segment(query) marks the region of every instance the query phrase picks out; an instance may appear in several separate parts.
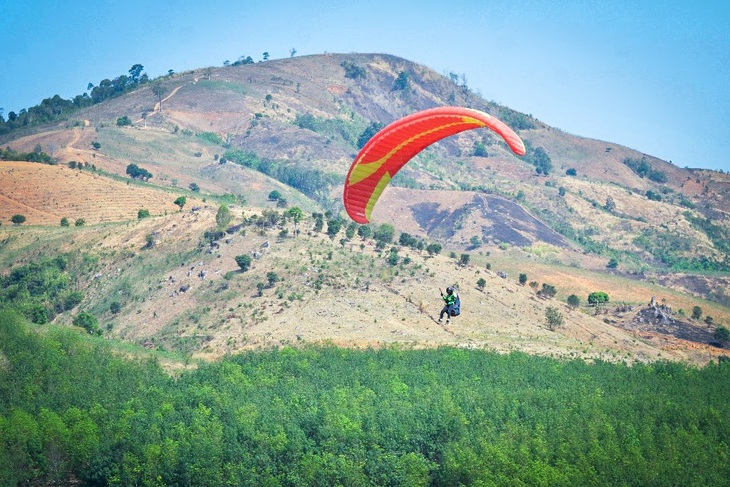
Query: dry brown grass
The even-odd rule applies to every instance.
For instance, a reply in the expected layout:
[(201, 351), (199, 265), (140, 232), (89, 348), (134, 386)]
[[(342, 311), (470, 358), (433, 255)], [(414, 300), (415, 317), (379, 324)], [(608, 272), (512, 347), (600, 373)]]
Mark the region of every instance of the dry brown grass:
[(0, 221), (8, 223), (12, 215), (19, 214), (26, 216), (26, 225), (58, 225), (62, 217), (68, 218), (72, 225), (77, 219), (82, 218), (89, 224), (133, 220), (137, 218), (137, 210), (148, 209), (151, 215), (157, 215), (176, 212), (180, 209), (172, 203), (176, 197), (173, 193), (126, 183), (100, 176), (88, 170), (79, 170), (60, 165), (54, 166), (24, 162), (7, 162), (3, 161), (0, 166)]

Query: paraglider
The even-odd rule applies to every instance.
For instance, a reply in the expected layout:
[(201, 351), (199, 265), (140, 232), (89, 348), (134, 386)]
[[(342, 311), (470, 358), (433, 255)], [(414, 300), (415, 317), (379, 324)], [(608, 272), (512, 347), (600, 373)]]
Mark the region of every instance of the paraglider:
[(343, 196), (345, 208), (349, 216), (356, 222), (363, 224), (368, 223), (373, 209), (382, 192), (398, 171), (411, 159), (426, 147), (442, 139), (466, 130), (487, 127), (500, 135), (516, 155), (525, 155), (525, 145), (517, 134), (503, 122), (493, 116), (477, 110), (460, 107), (439, 107), (421, 111), (395, 121), (376, 133), (365, 145), (358, 154), (351, 166), (346, 179)]

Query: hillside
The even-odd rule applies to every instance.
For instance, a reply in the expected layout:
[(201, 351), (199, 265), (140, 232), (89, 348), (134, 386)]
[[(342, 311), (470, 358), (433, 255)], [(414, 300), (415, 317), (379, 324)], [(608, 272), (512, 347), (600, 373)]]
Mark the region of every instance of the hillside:
[[(714, 326), (730, 324), (730, 255), (730, 174), (678, 167), (621, 145), (575, 136), (493, 103), (426, 67), (388, 55), (352, 54), (309, 56), (238, 66), (201, 69), (160, 79), (165, 92), (159, 104), (149, 85), (75, 113), (65, 122), (3, 136), (2, 144), (20, 152), (45, 151), (58, 165), (0, 161), (0, 231), (1, 267), (6, 270), (42, 255), (80, 250), (97, 258), (97, 269), (76, 277), (85, 297), (79, 308), (94, 312), (109, 335), (164, 349), (180, 349), (210, 358), (241, 349), (321, 341), (360, 347), (397, 343), (411, 347), (450, 345), (613, 360), (646, 361), (667, 358), (702, 364), (725, 351), (709, 344)], [(398, 245), (399, 265), (387, 263), (390, 247), (376, 252), (374, 240), (329, 238), (313, 229), (312, 212), (340, 212), (341, 184), (357, 149), (357, 139), (372, 122), (385, 124), (401, 116), (437, 105), (469, 106), (492, 113), (514, 127), (532, 150), (542, 148), (552, 163), (548, 175), (537, 173), (530, 157), (516, 158), (494, 134), (474, 130), (436, 144), (417, 156), (392, 182), (373, 213), (374, 227), (385, 223), (424, 241), (441, 243), (445, 250), (437, 257)], [(262, 228), (246, 224), (211, 247), (203, 235), (214, 227), (219, 202), (235, 202), (233, 224), (278, 207), (268, 196), (278, 190), (286, 207), (300, 207), (307, 216), (298, 239), (290, 222)], [(639, 313), (653, 297), (680, 311), (677, 327), (698, 333), (670, 333), (657, 326), (645, 327)], [(466, 312), (447, 330), (432, 320), (440, 305), (437, 289), (458, 283)], [(584, 305), (587, 294), (606, 290), (615, 304), (596, 316)], [(556, 285), (556, 298), (542, 299), (533, 288), (516, 283), (520, 272), (536, 283)], [(566, 325), (551, 332), (544, 323), (547, 306), (558, 308)], [(147, 183), (130, 180), (125, 171), (131, 163), (149, 170), (153, 176)], [(238, 273), (235, 255), (260, 255), (248, 273)], [(56, 228), (62, 217), (86, 220), (84, 228)], [(686, 317), (695, 305), (700, 306), (715, 325)], [(570, 293), (581, 297), (584, 308), (572, 311), (563, 304)], [(284, 279), (258, 293), (257, 283), (266, 283), (268, 271)], [(28, 219), (22, 227), (11, 226), (9, 218), (20, 213)], [(183, 194), (190, 200), (182, 212), (172, 201)], [(407, 89), (394, 88), (400, 72), (407, 74)], [(148, 209), (154, 218), (137, 221), (137, 210)], [(473, 156), (476, 143), (485, 145), (488, 156)], [(470, 254), (469, 265), (458, 265), (459, 254)], [(116, 120), (127, 115), (133, 125), (117, 126)], [(68, 324), (74, 314), (65, 313), (56, 319)], [(85, 170), (70, 169), (70, 162), (86, 164)], [(484, 292), (475, 287), (479, 278), (487, 280)], [(118, 313), (109, 312), (112, 301), (122, 305)], [(151, 237), (155, 247), (143, 249)]]

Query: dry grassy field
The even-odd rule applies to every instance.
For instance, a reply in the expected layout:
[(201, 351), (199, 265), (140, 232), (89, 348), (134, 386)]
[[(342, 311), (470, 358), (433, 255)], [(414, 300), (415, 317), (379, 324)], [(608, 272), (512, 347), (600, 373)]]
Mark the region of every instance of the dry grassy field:
[(58, 225), (62, 217), (68, 218), (72, 226), (77, 219), (83, 219), (89, 224), (132, 220), (136, 219), (138, 210), (147, 209), (152, 216), (179, 211), (178, 207), (173, 203), (177, 196), (173, 193), (133, 183), (126, 183), (98, 175), (89, 170), (79, 170), (60, 165), (54, 166), (24, 162), (9, 162), (3, 161), (0, 166), (0, 221), (9, 225), (12, 215), (21, 214), (27, 218), (25, 225)]

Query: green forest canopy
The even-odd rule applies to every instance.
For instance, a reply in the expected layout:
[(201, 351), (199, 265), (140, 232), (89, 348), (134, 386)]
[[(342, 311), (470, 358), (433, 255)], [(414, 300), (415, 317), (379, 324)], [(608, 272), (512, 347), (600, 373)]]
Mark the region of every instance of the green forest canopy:
[(517, 353), (502, 355), (485, 351), (442, 348), (431, 350), (353, 350), (330, 347), (288, 348), (240, 354), (170, 377), (155, 360), (132, 360), (115, 351), (112, 343), (65, 328), (48, 326), (39, 334), (18, 314), (0, 311), (0, 485), (79, 481), (83, 485), (259, 485), (282, 486), (323, 485), (660, 485), (670, 480), (677, 485), (725, 485), (730, 475), (730, 368), (727, 363), (711, 364), (701, 369), (674, 363), (624, 365), (543, 358)]

